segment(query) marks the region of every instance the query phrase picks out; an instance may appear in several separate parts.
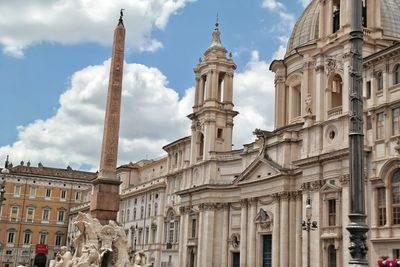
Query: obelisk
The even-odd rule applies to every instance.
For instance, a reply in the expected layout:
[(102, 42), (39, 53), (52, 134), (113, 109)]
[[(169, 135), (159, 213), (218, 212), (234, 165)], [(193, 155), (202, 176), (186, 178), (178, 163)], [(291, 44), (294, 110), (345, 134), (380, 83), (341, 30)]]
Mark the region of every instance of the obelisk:
[(119, 21), (114, 32), (114, 37), (108, 89), (103, 137), (101, 154), (100, 167), (98, 176), (93, 183), (93, 193), (90, 205), (90, 209), (91, 215), (103, 223), (108, 223), (109, 220), (116, 220), (120, 202), (119, 193), (119, 188), (120, 182), (116, 174), (118, 148), (121, 104), (122, 82), (123, 72), (125, 37), (125, 30), (123, 22), (123, 14), (122, 9)]

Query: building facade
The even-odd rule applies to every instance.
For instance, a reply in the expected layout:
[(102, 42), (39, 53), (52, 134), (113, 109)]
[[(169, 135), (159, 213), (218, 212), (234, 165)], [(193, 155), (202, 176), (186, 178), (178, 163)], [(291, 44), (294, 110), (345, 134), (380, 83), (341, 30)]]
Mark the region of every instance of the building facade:
[(66, 245), (67, 238), (68, 216), (71, 207), (78, 205), (83, 201), (82, 192), (91, 186), (90, 181), (95, 177), (95, 173), (72, 170), (69, 166), (65, 169), (48, 168), (39, 163), (38, 167), (22, 163), (14, 167), (10, 164), (0, 172), (0, 179), (4, 182), (6, 200), (2, 202), (0, 213), (0, 263), (2, 267), (15, 267), (21, 264), (28, 266), (46, 266), (50, 259), (53, 259), (60, 247)]
[[(346, 267), (350, 257), (348, 250), (349, 234), (347, 230), (349, 209), (349, 76), (351, 53), (349, 38), (351, 13), (349, 0), (312, 0), (298, 20), (290, 37), (284, 59), (272, 61), (270, 68), (275, 74), (275, 127), (273, 131), (255, 130), (255, 141), (238, 150), (232, 150), (232, 135), (235, 115), (233, 97), (233, 77), (236, 66), (221, 41), (217, 24), (214, 31), (211, 45), (195, 68), (196, 90), (193, 111), (188, 117), (192, 122), (191, 134), (164, 147), (168, 157), (162, 159), (123, 167), (120, 215), (132, 245), (147, 244), (137, 249), (144, 249), (148, 260), (158, 266), (182, 266), (186, 267), (221, 266), (275, 267), (307, 266), (309, 252), (311, 266)], [(364, 142), (367, 216), (371, 228), (368, 237), (368, 258), (372, 266), (381, 257), (386, 256), (396, 258), (400, 257), (400, 67), (400, 2), (396, 0), (364, 0), (363, 6), (364, 44), (363, 48)], [(308, 236), (301, 224), (307, 214), (319, 227)], [(311, 213), (306, 214), (306, 203), (311, 203)]]

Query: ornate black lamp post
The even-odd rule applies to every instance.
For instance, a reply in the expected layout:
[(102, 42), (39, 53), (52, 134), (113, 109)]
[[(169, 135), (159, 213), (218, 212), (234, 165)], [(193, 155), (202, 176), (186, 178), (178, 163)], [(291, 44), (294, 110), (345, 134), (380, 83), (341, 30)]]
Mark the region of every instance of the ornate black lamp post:
[(351, 58), (349, 99), (350, 103), (349, 118), (349, 131), (350, 175), (350, 212), (349, 216), (350, 222), (346, 229), (350, 232), (350, 241), (349, 248), (351, 256), (349, 263), (352, 266), (361, 266), (368, 265), (366, 258), (368, 248), (366, 243), (368, 228), (366, 222), (364, 192), (364, 169), (363, 165), (364, 155), (363, 110), (362, 89), (362, 51), (363, 43), (362, 8), (362, 0), (351, 0), (351, 28), (350, 37), (351, 49), (350, 54)]
[(307, 267), (310, 267), (310, 242), (311, 244), (310, 235), (310, 231), (316, 230), (318, 228), (317, 226), (317, 222), (315, 221), (311, 221), (312, 217), (312, 211), (311, 200), (312, 199), (308, 198), (306, 204), (306, 218), (305, 222), (303, 219), (302, 224), (302, 229), (306, 231), (307, 231)]
[(351, 255), (351, 259), (348, 265), (355, 266), (363, 266), (368, 265), (368, 261), (366, 260), (366, 256), (368, 249), (366, 242), (366, 234), (369, 229), (366, 223), (365, 204), (364, 179), (363, 160), (363, 141), (364, 137), (363, 132), (363, 113), (362, 90), (362, 51), (363, 43), (362, 8), (362, 0), (351, 0), (351, 28), (350, 37), (351, 49), (350, 53), (351, 59), (351, 66), (349, 72), (350, 81), (349, 100), (350, 104), (349, 117), (349, 139), (350, 167), (349, 171), (350, 177), (350, 215), (349, 213), (350, 224), (346, 227), (350, 233), (350, 237), (349, 250)]

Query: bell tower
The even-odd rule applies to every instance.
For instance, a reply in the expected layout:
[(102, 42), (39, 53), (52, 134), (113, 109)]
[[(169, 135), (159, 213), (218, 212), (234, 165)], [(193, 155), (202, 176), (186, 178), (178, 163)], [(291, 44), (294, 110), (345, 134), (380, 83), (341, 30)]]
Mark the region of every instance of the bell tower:
[(233, 77), (236, 66), (232, 59), (232, 54), (227, 59), (227, 51), (221, 43), (218, 20), (212, 35), (212, 40), (211, 44), (204, 54), (204, 60), (200, 59), (194, 70), (196, 81), (195, 99), (192, 113), (188, 117), (192, 121), (191, 152), (191, 157), (190, 162), (193, 164), (199, 161), (213, 159), (215, 152), (224, 152), (232, 150), (232, 140), (233, 118), (239, 113), (233, 110)]

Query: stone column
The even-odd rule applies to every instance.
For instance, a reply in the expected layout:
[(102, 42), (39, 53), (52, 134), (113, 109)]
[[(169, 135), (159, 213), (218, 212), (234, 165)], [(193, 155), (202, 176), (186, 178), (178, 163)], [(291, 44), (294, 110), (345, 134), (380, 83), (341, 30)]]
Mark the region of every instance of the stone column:
[(295, 264), (295, 267), (300, 267), (302, 266), (301, 261), (302, 263), (302, 232), (301, 221), (303, 220), (302, 211), (302, 197), (301, 192), (298, 192), (299, 195), (297, 196), (296, 201), (296, 237), (295, 241), (296, 245)]
[(289, 254), (290, 256), (288, 258), (289, 262), (289, 266), (295, 266), (296, 262), (295, 260), (296, 258), (296, 237), (297, 233), (296, 231), (298, 223), (296, 215), (296, 193), (291, 192), (293, 193), (290, 194), (289, 205)]
[(204, 239), (204, 246), (202, 250), (206, 253), (203, 255), (204, 259), (203, 258), (202, 266), (211, 266), (213, 265), (214, 249), (214, 227), (215, 219), (214, 221), (215, 212), (214, 208), (215, 208), (213, 203), (208, 203), (207, 205), (206, 203), (205, 217), (204, 221), (205, 221), (203, 234), (205, 238)]
[(286, 107), (286, 89), (285, 80), (284, 76), (276, 74), (275, 79), (275, 128), (279, 128), (285, 125), (286, 115), (287, 112)]
[(288, 256), (289, 258), (289, 216), (288, 211), (289, 213), (288, 193), (283, 193), (281, 196), (281, 208), (280, 212), (281, 222), (280, 227), (281, 225), (280, 232), (280, 267), (289, 267)]
[(198, 103), (199, 106), (202, 106), (204, 102), (204, 92), (205, 82), (203, 76), (200, 77), (199, 86)]
[(211, 70), (207, 73), (207, 77), (206, 82), (207, 83), (206, 88), (206, 97), (205, 99), (206, 101), (211, 99), (212, 97), (212, 80), (214, 71), (212, 70)]
[(242, 199), (241, 202), (241, 222), (240, 243), (240, 267), (247, 267), (247, 240), (247, 224), (248, 210), (248, 206), (247, 199)]
[(121, 100), (123, 72), (125, 37), (125, 30), (121, 16), (118, 24), (114, 32), (114, 39), (108, 91), (105, 116), (104, 128), (99, 173), (96, 179), (93, 183), (93, 194), (90, 205), (90, 211), (93, 217), (97, 218), (102, 223), (108, 223), (109, 220), (116, 221), (120, 203), (119, 190), (120, 181), (116, 174), (119, 135)]
[(222, 230), (223, 228), (222, 237), (221, 256), (221, 267), (228, 267), (228, 246), (229, 222), (229, 204), (224, 204), (223, 209), (223, 219), (222, 226), (223, 224)]
[(319, 24), (319, 32), (320, 38), (321, 38), (325, 37), (326, 33), (325, 28), (325, 17), (326, 19), (325, 10), (325, 0), (320, 0), (320, 7)]
[(195, 81), (196, 79), (195, 92), (195, 97), (194, 108), (198, 107), (199, 106), (200, 86), (200, 77), (198, 76), (196, 76)]
[(180, 254), (179, 261), (180, 259), (179, 266), (185, 266), (187, 261), (187, 253), (188, 255), (187, 249), (187, 245), (189, 224), (189, 216), (187, 212), (185, 211), (186, 207), (182, 207), (181, 210), (180, 234), (179, 241), (179, 250)]
[(219, 71), (215, 70), (213, 72), (212, 89), (212, 99), (214, 100), (218, 100), (218, 88)]
[(199, 221), (198, 236), (197, 255), (197, 267), (204, 266), (202, 261), (203, 259), (206, 255), (204, 255), (203, 242), (204, 237), (205, 239), (204, 232), (204, 227), (205, 229), (204, 222), (204, 214), (203, 205), (202, 203), (199, 207), (200, 212), (199, 213)]
[(247, 244), (248, 252), (247, 251), (248, 259), (247, 266), (250, 267), (256, 266), (256, 226), (254, 222), (254, 218), (256, 217), (257, 211), (257, 199), (253, 198), (249, 200), (249, 207), (248, 226), (249, 232)]
[(198, 139), (198, 134), (196, 130), (196, 125), (194, 121), (192, 121), (191, 132), (191, 138), (190, 161), (190, 165), (196, 164), (198, 151), (197, 152), (198, 147), (197, 142), (198, 142), (197, 137)]
[(316, 84), (315, 91), (315, 109), (316, 121), (322, 121), (324, 120), (326, 116), (325, 99), (325, 88), (326, 90), (325, 84), (324, 63), (323, 57), (319, 57), (317, 60), (315, 71), (315, 86)]
[(273, 228), (272, 241), (273, 245), (272, 250), (272, 266), (280, 266), (280, 261), (279, 263), (280, 255), (280, 200), (278, 194), (274, 194), (275, 203), (273, 219)]
[(230, 86), (231, 80), (230, 82), (231, 76), (231, 74), (230, 73), (226, 73), (224, 79), (223, 97), (223, 102), (226, 103), (230, 103), (233, 101), (230, 98)]

